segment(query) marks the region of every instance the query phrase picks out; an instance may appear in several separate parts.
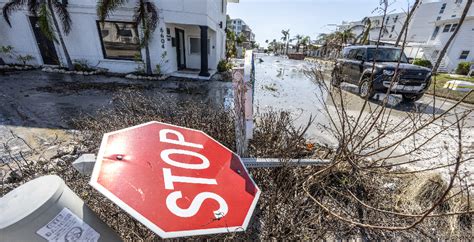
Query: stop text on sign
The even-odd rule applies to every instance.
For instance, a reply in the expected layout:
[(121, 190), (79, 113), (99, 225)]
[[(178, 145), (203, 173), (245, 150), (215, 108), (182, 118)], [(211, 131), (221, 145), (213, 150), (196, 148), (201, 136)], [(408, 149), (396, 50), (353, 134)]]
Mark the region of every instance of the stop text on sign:
[[(181, 176), (173, 175), (174, 169), (197, 170), (203, 170), (209, 168), (210, 164), (209, 159), (205, 156), (189, 149), (189, 148), (200, 149), (204, 149), (203, 145), (190, 142), (187, 141), (182, 133), (176, 130), (168, 129), (161, 129), (159, 132), (159, 136), (160, 142), (176, 145), (176, 148), (165, 149), (160, 152), (160, 159), (169, 165), (174, 167), (173, 169), (167, 168), (163, 168), (163, 176), (165, 188), (167, 190), (174, 190), (166, 197), (166, 205), (169, 211), (175, 215), (184, 218), (188, 218), (196, 215), (204, 202), (208, 199), (215, 200), (219, 205), (219, 209), (214, 212), (214, 216), (218, 219), (223, 217), (228, 211), (228, 206), (224, 198), (213, 192), (202, 192), (195, 196), (189, 207), (183, 208), (177, 205), (177, 200), (183, 198), (183, 195), (181, 191), (175, 191), (174, 183), (193, 184), (218, 185), (216, 179), (199, 177)], [(176, 155), (189, 156), (197, 158), (202, 162), (195, 164), (190, 164), (178, 159), (171, 158), (171, 155)]]

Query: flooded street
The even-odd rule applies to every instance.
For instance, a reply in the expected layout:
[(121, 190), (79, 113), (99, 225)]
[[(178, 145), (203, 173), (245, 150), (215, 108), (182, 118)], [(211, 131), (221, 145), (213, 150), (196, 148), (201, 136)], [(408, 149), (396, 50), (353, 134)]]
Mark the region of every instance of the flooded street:
[[(326, 84), (330, 79), (331, 68), (308, 63), (304, 61), (290, 60), (284, 58), (259, 54), (256, 61), (255, 109), (261, 112), (265, 110), (283, 110), (291, 112), (297, 126), (305, 126), (311, 116), (315, 119), (308, 130), (307, 137), (315, 142), (335, 147), (338, 142), (327, 128), (331, 126), (328, 117), (336, 115), (336, 108), (340, 108), (341, 100), (335, 99), (333, 103), (327, 92), (321, 88), (306, 75), (305, 71), (315, 67), (321, 68)], [(456, 146), (457, 129), (455, 124), (456, 116), (473, 109), (474, 105), (462, 104), (451, 110), (455, 102), (439, 98), (433, 106), (433, 96), (425, 95), (421, 100), (411, 104), (401, 102), (401, 95), (389, 95), (386, 106), (390, 114), (387, 123), (394, 126), (401, 124), (410, 124), (409, 118), (417, 117), (421, 120), (430, 120), (434, 111), (438, 116), (449, 110), (443, 118), (418, 133), (415, 137), (405, 141), (394, 150), (392, 157), (405, 153), (414, 147), (416, 142), (420, 143), (435, 133), (445, 129), (443, 132), (430, 141), (421, 149), (407, 155), (389, 160), (394, 163), (401, 163), (410, 160), (419, 160), (406, 167), (413, 169), (429, 169), (453, 162)], [(470, 181), (474, 181), (474, 124), (474, 116), (471, 112), (463, 122), (462, 143), (466, 156), (467, 161), (461, 165), (460, 170)], [(358, 87), (344, 82), (341, 86), (341, 96), (344, 101), (344, 108), (349, 118), (356, 119), (361, 112), (365, 101), (357, 95)], [(380, 108), (386, 95), (378, 94), (368, 102), (362, 113), (363, 116), (368, 116), (375, 108)], [(406, 133), (401, 132), (392, 134), (382, 139), (382, 144), (392, 142), (404, 137)], [(449, 179), (450, 169), (440, 170), (445, 178)], [(332, 88), (329, 90), (335, 97), (339, 97), (339, 89)], [(375, 131), (368, 136), (374, 137), (378, 136)], [(388, 151), (380, 155), (389, 155)], [(324, 108), (325, 103), (327, 107), (327, 113)]]
[[(313, 83), (305, 73), (316, 66), (308, 62), (291, 60), (276, 56), (260, 55), (256, 56), (256, 78), (254, 106), (256, 112), (263, 112), (267, 110), (281, 111), (289, 111), (292, 115), (297, 126), (306, 126), (311, 117), (315, 120), (308, 131), (307, 135), (316, 142), (321, 143), (329, 143), (334, 142), (330, 135), (321, 130), (318, 125), (330, 125), (322, 110), (324, 104), (320, 101), (326, 99), (327, 93), (322, 89)], [(259, 59), (264, 61), (260, 63)]]

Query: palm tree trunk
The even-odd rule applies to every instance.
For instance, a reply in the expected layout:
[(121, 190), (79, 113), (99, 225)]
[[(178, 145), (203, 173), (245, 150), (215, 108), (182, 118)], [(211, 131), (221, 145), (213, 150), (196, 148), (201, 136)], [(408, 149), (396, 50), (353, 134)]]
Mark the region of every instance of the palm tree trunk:
[(413, 16), (414, 13), (416, 9), (419, 4), (420, 0), (416, 0), (409, 13), (408, 14), (403, 26), (398, 36), (396, 41), (395, 46), (396, 48), (399, 44), (399, 42), (400, 42), (404, 32), (405, 30), (406, 32), (410, 21)]
[[(146, 58), (145, 62), (146, 68), (146, 73), (147, 75), (151, 75), (153, 74), (152, 71), (150, 54), (149, 45), (149, 40), (148, 40), (144, 43), (145, 53), (145, 58)], [(142, 18), (142, 27), (145, 35), (145, 31), (147, 31), (146, 27), (147, 28), (145, 20), (145, 16), (143, 17)], [(143, 1), (140, 3), (143, 4)], [(144, 8), (144, 6), (141, 7)]]
[(68, 70), (72, 71), (74, 70), (74, 66), (73, 65), (69, 54), (64, 41), (59, 25), (53, 9), (51, 0), (48, 0), (48, 4), (47, 5), (52, 17), (53, 23), (55, 27), (58, 37), (59, 41), (63, 51), (66, 61)]
[(153, 74), (152, 71), (151, 63), (150, 52), (148, 43), (146, 43), (145, 46), (146, 63), (146, 73), (147, 75), (151, 75)]
[(445, 45), (439, 54), (439, 55), (436, 62), (435, 63), (432, 70), (433, 73), (436, 73), (444, 56), (449, 48), (451, 43), (454, 39), (462, 26), (463, 23), (469, 11), (470, 7), (472, 3), (472, 0), (468, 0), (464, 9), (461, 17), (457, 27), (446, 43)]

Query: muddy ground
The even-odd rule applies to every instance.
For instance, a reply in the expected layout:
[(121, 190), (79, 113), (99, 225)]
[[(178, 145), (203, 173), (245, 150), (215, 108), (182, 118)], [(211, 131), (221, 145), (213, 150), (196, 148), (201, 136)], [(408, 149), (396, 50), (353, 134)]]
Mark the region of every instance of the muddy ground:
[(161, 97), (178, 102), (188, 100), (207, 103), (211, 105), (228, 105), (232, 97), (231, 83), (211, 81), (196, 81), (171, 78), (165, 81), (146, 81), (132, 80), (119, 77), (70, 75), (50, 73), (35, 70), (20, 72), (10, 72), (0, 75), (0, 144), (7, 144), (0, 146), (0, 158), (5, 162), (11, 161), (11, 156), (18, 156), (20, 151), (26, 152), (31, 148), (46, 150), (53, 150), (58, 147), (51, 145), (55, 143), (66, 143), (74, 138), (75, 132), (71, 130), (71, 121), (88, 115), (94, 115), (101, 109), (111, 105), (112, 100), (115, 95), (125, 91), (136, 90), (152, 97)]

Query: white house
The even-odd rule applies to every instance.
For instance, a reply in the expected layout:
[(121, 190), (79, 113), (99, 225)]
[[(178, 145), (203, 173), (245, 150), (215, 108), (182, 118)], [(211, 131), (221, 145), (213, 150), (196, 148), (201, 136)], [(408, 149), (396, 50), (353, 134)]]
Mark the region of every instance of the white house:
[[(459, 21), (467, 1), (465, 0), (446, 0), (440, 1), (440, 5), (436, 12), (432, 13), (431, 20), (432, 25), (429, 28), (431, 32), (426, 41), (422, 46), (424, 58), (434, 61), (436, 60), (440, 52), (454, 31), (458, 26)], [(440, 71), (452, 72), (456, 69), (459, 62), (474, 62), (474, 6), (471, 6), (464, 22), (456, 36), (447, 51), (440, 65)]]
[[(153, 36), (150, 44), (151, 60), (152, 66), (161, 65), (162, 73), (170, 73), (180, 76), (198, 76), (206, 78), (216, 70), (218, 62), (225, 57), (225, 46), (226, 36), (225, 31), (227, 6), (227, 2), (238, 2), (238, 0), (154, 0), (155, 5), (159, 9), (160, 23)], [(144, 50), (140, 48), (140, 27), (132, 21), (135, 1), (130, 1), (108, 18), (104, 24), (99, 23), (96, 13), (97, 0), (69, 0), (68, 9), (72, 19), (72, 30), (68, 35), (64, 35), (67, 48), (72, 60), (85, 60), (92, 66), (106, 68), (113, 72), (125, 73), (132, 72), (141, 66), (140, 61), (144, 60)], [(11, 19), (12, 25), (11, 29), (1, 16), (0, 21), (0, 46), (12, 45), (18, 54), (31, 55), (35, 58), (32, 64), (43, 65), (55, 65), (59, 63), (65, 63), (63, 51), (58, 44), (48, 40), (41, 32), (37, 23), (37, 19), (29, 14), (27, 10), (21, 10), (12, 14)], [(8, 1), (0, 0), (0, 8)], [(201, 39), (207, 39), (206, 44), (201, 44)]]
[[(456, 28), (466, 4), (467, 0), (423, 0), (416, 9), (408, 27), (405, 52), (409, 58), (422, 58), (427, 59), (434, 63), (438, 56), (440, 51)], [(463, 61), (474, 62), (474, 7), (471, 6), (467, 16), (460, 30), (454, 40), (451, 44), (438, 70), (446, 72), (452, 72), (456, 69), (459, 62)], [(407, 17), (407, 13), (394, 13), (386, 16), (384, 25), (385, 29), (380, 37), (380, 41), (387, 45), (394, 44)], [(362, 21), (356, 21), (354, 22), (344, 22), (339, 27), (340, 30), (351, 28), (356, 36), (360, 35), (364, 29)], [(381, 27), (383, 16), (371, 16), (372, 27)], [(377, 40), (380, 32), (380, 28), (375, 28), (370, 31), (369, 38), (373, 41)], [(406, 36), (402, 36), (402, 41)]]

